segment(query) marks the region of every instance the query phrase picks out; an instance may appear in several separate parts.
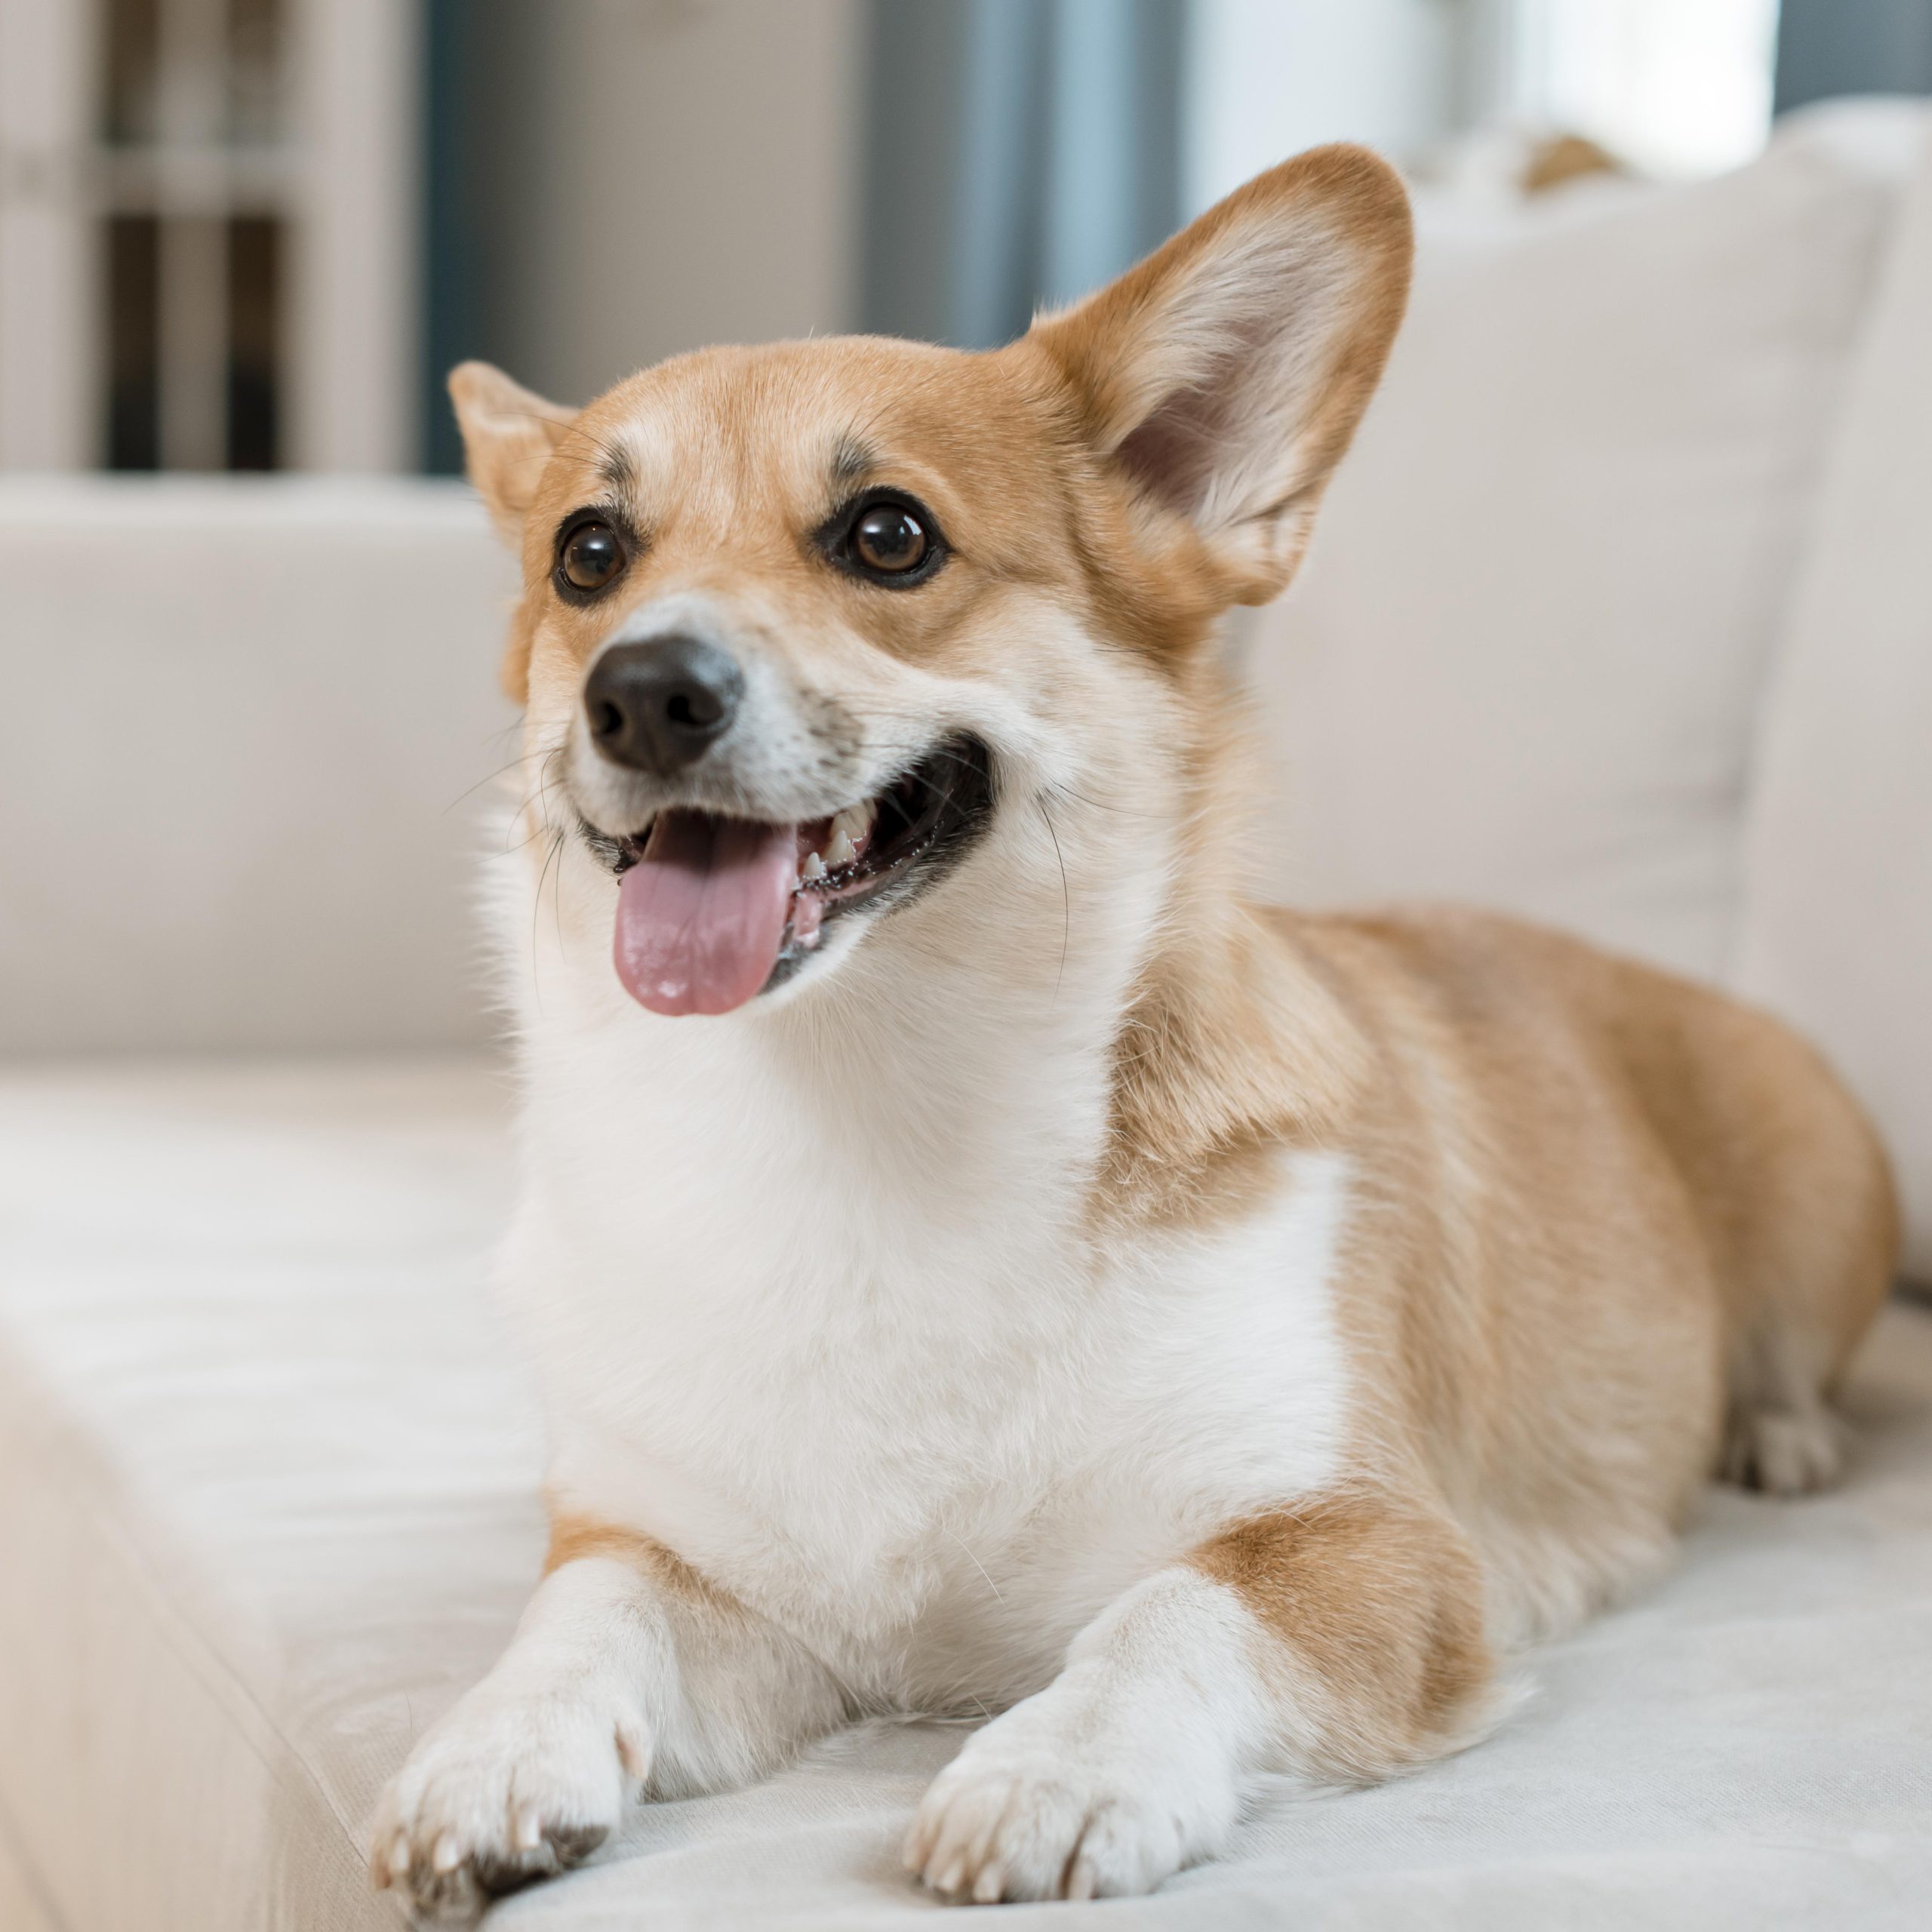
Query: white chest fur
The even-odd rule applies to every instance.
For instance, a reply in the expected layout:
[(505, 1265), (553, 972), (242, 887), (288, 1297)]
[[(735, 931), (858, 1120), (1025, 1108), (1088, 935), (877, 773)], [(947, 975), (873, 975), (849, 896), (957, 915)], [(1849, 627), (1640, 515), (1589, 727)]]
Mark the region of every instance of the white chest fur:
[(918, 1011), (894, 1011), (892, 986), (854, 958), (838, 988), (866, 1014), (865, 1052), (852, 1051), (851, 1009), (820, 1000), (715, 1022), (662, 1021), (613, 1004), (599, 975), (555, 989), (528, 1023), (525, 1196), (503, 1260), (505, 1292), (534, 1349), (549, 1410), (553, 1488), (564, 1506), (650, 1533), (808, 1643), (872, 1701), (968, 1708), (1025, 1694), (1050, 1676), (1070, 1635), (1120, 1590), (1229, 1519), (1306, 1494), (1334, 1474), (1348, 1396), (1330, 1297), (1347, 1182), (1342, 1156), (1286, 1156), (1269, 1204), (1238, 1227), (1098, 1243), (1086, 1229), (1087, 1187), (1106, 1128), (1109, 986), (1091, 1003), (922, 985)]

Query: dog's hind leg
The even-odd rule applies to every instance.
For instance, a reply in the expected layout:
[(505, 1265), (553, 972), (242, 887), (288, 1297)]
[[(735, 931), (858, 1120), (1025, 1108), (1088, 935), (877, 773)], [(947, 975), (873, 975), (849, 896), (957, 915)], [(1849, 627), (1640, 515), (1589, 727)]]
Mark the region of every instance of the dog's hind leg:
[(1890, 1287), (1898, 1241), (1897, 1208), (1886, 1158), (1872, 1128), (1850, 1097), (1809, 1047), (1760, 1023), (1759, 1058), (1778, 1073), (1746, 1099), (1753, 1115), (1726, 1122), (1734, 1162), (1733, 1215), (1719, 1252), (1729, 1251), (1729, 1331), (1724, 1429), (1718, 1472), (1727, 1480), (1774, 1494), (1798, 1494), (1822, 1487), (1839, 1475), (1846, 1456), (1846, 1430), (1831, 1404), (1844, 1370)]
[(1719, 1468), (1722, 1478), (1737, 1485), (1779, 1495), (1801, 1495), (1830, 1485), (1843, 1470), (1846, 1446), (1844, 1426), (1823, 1396), (1823, 1380), (1782, 1336), (1774, 1334), (1751, 1336), (1734, 1352)]
[(1692, 986), (1627, 970), (1614, 1032), (1642, 1108), (1685, 1186), (1720, 1297), (1726, 1338), (1723, 1428), (1715, 1472), (1745, 1485), (1786, 1494), (1816, 1489), (1836, 1475), (1844, 1460), (1844, 1431), (1830, 1404), (1843, 1372), (1889, 1291), (1898, 1251), (1898, 1217), (1887, 1160), (1872, 1125), (1842, 1082), (1809, 1043), (1769, 1015)]

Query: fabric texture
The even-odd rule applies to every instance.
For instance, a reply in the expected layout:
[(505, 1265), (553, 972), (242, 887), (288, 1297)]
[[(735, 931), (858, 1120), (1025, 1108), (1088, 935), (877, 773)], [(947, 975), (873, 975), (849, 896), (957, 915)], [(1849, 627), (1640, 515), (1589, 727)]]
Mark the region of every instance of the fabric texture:
[(472, 496), (459, 486), (364, 478), (235, 480), (0, 478), (0, 608), (5, 611), (7, 703), (0, 709), (0, 822), (35, 832), (0, 842), (0, 1054), (445, 1046), (483, 1040), (488, 1025), (470, 905), (484, 846), (472, 803), (476, 789), (518, 753), (494, 676), (515, 574)]
[(1932, 1281), (1932, 155), (1907, 202), (1847, 401), (1758, 744), (1736, 979), (1742, 990), (1783, 1012), (1819, 1041), (1860, 1093), (1885, 1131), (1903, 1189), (1909, 1272)]
[[(479, 1285), (506, 1203), (506, 1086), (488, 1067), (390, 1064), (12, 1073), (0, 1084), (0, 1925), (13, 1932), (368, 1932), (398, 1922), (362, 1879), (362, 1822), (415, 1735), (486, 1669), (506, 1638), (541, 1559), (533, 1395)], [(1001, 1909), (998, 1926), (1248, 1928), (1708, 1932), (1917, 1932), (1932, 1881), (1932, 1310), (1890, 1309), (1854, 1381), (1857, 1463), (1844, 1489), (1796, 1504), (1712, 1491), (1676, 1569), (1614, 1612), (1524, 1661), (1530, 1697), (1497, 1737), (1454, 1760), (1371, 1792), (1266, 1794), (1229, 1860), (1183, 1874), (1146, 1900)], [(911, 1724), (848, 1734), (755, 1789), (638, 1810), (588, 1869), (497, 1906), (497, 1927), (891, 1932), (942, 1910), (899, 1872), (896, 1847), (921, 1789), (959, 1744), (959, 1728)]]
[(1678, 191), (1580, 186), (1501, 229), (1424, 225), (1416, 295), (1383, 384), (1329, 494), (1301, 580), (1251, 628), (1251, 662), (1275, 802), (1263, 883), (1287, 901), (1315, 905), (1417, 897), (1481, 902), (1550, 921), (1680, 970), (1716, 978), (1727, 960), (1755, 713), (1786, 601), (1836, 402), (1898, 189), (1869, 155), (1804, 127), (1735, 175)]

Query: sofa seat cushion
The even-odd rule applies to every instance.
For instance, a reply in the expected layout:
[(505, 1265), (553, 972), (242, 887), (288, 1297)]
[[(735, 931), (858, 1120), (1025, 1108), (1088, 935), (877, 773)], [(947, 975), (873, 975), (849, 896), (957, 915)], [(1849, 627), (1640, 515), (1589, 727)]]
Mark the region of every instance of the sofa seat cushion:
[[(480, 1287), (509, 1176), (500, 1076), (486, 1067), (403, 1063), (17, 1072), (0, 1079), (0, 1924), (76, 1932), (368, 1932), (398, 1922), (363, 1881), (362, 1825), (413, 1738), (486, 1668), (508, 1635), (540, 1560), (540, 1448), (530, 1389)], [(1893, 1309), (1856, 1382), (1860, 1454), (1847, 1488), (1796, 1506), (1713, 1493), (1672, 1575), (1528, 1664), (1538, 1692), (1491, 1743), (1409, 1779), (1365, 1794), (1266, 1794), (1228, 1861), (1183, 1874), (1145, 1902), (1003, 1911), (998, 1926), (1402, 1927), (1678, 1927), (1698, 1932), (1829, 1924), (1841, 1932), (1916, 1926), (1932, 1877), (1932, 1311)], [(958, 1728), (906, 1724), (837, 1738), (756, 1789), (640, 1810), (589, 1867), (504, 1903), (490, 1922), (509, 1927), (865, 1932), (930, 1924), (934, 1908), (899, 1872), (896, 1847), (923, 1784), (958, 1746)]]

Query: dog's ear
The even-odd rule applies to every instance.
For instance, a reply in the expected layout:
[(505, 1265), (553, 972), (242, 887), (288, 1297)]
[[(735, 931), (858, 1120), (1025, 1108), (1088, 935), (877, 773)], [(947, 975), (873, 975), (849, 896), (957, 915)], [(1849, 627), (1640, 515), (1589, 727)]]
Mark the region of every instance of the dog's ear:
[(447, 382), (463, 438), (468, 475), (482, 497), (499, 531), (514, 546), (520, 546), (525, 519), (548, 459), (578, 413), (551, 402), (520, 386), (489, 363), (469, 360), (455, 367)]
[(1071, 384), (1088, 435), (1143, 499), (1190, 520), (1225, 576), (1226, 594), (1237, 601), (1263, 602), (1284, 587), (1300, 558), (1323, 487), (1348, 445), (1383, 366), (1405, 306), (1414, 245), (1407, 197), (1393, 170), (1364, 149), (1339, 145), (1311, 150), (1260, 176), (1223, 201), (1122, 277), (1069, 309), (1037, 321), (1031, 334)]

